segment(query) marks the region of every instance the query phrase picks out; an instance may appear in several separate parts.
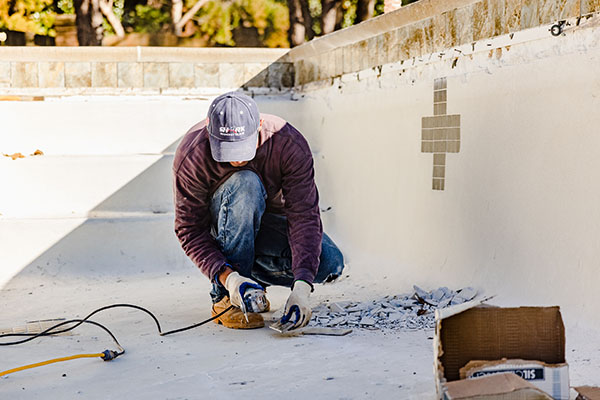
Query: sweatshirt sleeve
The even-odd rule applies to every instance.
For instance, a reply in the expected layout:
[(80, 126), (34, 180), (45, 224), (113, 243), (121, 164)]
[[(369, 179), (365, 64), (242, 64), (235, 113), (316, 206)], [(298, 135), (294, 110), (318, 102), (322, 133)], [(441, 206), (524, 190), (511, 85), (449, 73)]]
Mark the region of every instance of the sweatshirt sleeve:
[(318, 269), (321, 250), (322, 232), (322, 225), (318, 206), (319, 197), (314, 178), (313, 158), (308, 145), (303, 139), (301, 142), (290, 142), (282, 154), (282, 190), (285, 201), (285, 212), (288, 222), (288, 236), (292, 253), (292, 269), (294, 276), (294, 280), (304, 280), (312, 284)]
[(179, 167), (174, 173), (175, 232), (186, 254), (203, 273), (212, 280), (226, 262), (225, 257), (220, 250), (217, 243), (210, 233), (210, 215), (208, 199), (209, 195), (208, 188), (196, 178), (190, 177), (187, 169)]

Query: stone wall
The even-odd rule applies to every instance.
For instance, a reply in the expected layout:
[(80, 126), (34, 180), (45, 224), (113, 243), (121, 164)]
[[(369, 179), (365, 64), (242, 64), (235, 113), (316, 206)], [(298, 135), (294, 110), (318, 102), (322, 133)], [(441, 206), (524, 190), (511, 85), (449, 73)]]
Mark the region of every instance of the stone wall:
[(6, 47), (0, 49), (0, 88), (21, 89), (115, 88), (122, 89), (186, 89), (209, 88), (267, 87), (275, 89), (284, 89), (293, 86), (292, 64), (286, 61), (285, 54), (287, 50), (269, 49), (166, 48), (147, 47), (115, 48), (59, 48)]
[(324, 80), (377, 67), (382, 65), (426, 56), (459, 46), (544, 25), (550, 26), (559, 20), (588, 15), (600, 11), (600, 0), (581, 0), (572, 0), (423, 0), (352, 27), (315, 40), (291, 50), (289, 55), (295, 66), (295, 85), (301, 86), (311, 82)]

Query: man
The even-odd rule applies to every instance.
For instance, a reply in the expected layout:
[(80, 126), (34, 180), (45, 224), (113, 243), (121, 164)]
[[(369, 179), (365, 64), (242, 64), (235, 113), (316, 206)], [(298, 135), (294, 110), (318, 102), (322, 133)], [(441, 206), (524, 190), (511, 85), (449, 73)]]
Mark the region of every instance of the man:
[(217, 97), (210, 105), (207, 119), (197, 124), (188, 131), (177, 149), (174, 162), (175, 230), (185, 252), (212, 282), (211, 298), (213, 302), (212, 315), (216, 316), (232, 305), (232, 309), (214, 321), (230, 328), (255, 328), (264, 326), (264, 320), (258, 312), (268, 311), (270, 306), (267, 300), (256, 312), (242, 313), (245, 292), (248, 288), (262, 292), (267, 285), (283, 285), (292, 289), (284, 309), (284, 316), (294, 314), (292, 329), (307, 325), (311, 316), (309, 297), (314, 284), (333, 280), (340, 275), (344, 266), (341, 252), (327, 235), (323, 234), (318, 205), (319, 198), (314, 179), (313, 161), (309, 145), (299, 131), (279, 117), (260, 113), (254, 100), (243, 94), (232, 92)]

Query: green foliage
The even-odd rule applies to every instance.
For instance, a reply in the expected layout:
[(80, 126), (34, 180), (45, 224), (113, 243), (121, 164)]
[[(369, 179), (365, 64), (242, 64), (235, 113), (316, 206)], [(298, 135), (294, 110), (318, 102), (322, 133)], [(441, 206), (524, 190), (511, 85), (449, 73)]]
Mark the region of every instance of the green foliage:
[(65, 14), (75, 14), (75, 9), (73, 4), (73, 0), (60, 0), (57, 2), (57, 6), (60, 11)]
[(52, 29), (54, 22), (54, 13), (52, 7), (53, 0), (14, 0), (12, 1), (0, 0), (0, 28), (25, 32), (32, 32), (37, 34), (54, 36), (56, 32)]
[(346, 28), (353, 25), (356, 19), (357, 0), (344, 0), (342, 4), (343, 13), (343, 17), (341, 25), (342, 28)]
[(169, 24), (170, 24), (171, 18), (168, 10), (160, 8), (154, 8), (154, 7), (142, 4), (137, 4), (135, 7), (135, 11), (130, 11), (126, 18), (124, 20), (124, 25), (132, 27), (134, 32), (151, 33), (156, 33), (166, 30)]
[[(242, 25), (247, 28), (256, 28), (260, 39), (267, 47), (288, 47), (287, 32), (289, 28), (289, 19), (287, 7), (279, 1), (273, 0), (241, 0), (221, 1), (215, 0), (206, 4), (197, 14), (195, 20), (202, 35), (208, 36), (209, 43), (230, 46), (236, 45), (233, 36), (234, 30)], [(189, 9), (194, 4), (196, 0), (187, 0), (186, 5)]]

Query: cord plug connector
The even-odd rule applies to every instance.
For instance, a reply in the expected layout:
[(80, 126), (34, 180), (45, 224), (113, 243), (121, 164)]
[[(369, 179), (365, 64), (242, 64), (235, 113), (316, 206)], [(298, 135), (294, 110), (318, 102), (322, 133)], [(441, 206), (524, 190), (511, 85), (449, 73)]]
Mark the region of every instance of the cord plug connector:
[(103, 355), (102, 359), (105, 361), (110, 361), (118, 357), (120, 354), (114, 351), (110, 350), (106, 350), (102, 353)]

